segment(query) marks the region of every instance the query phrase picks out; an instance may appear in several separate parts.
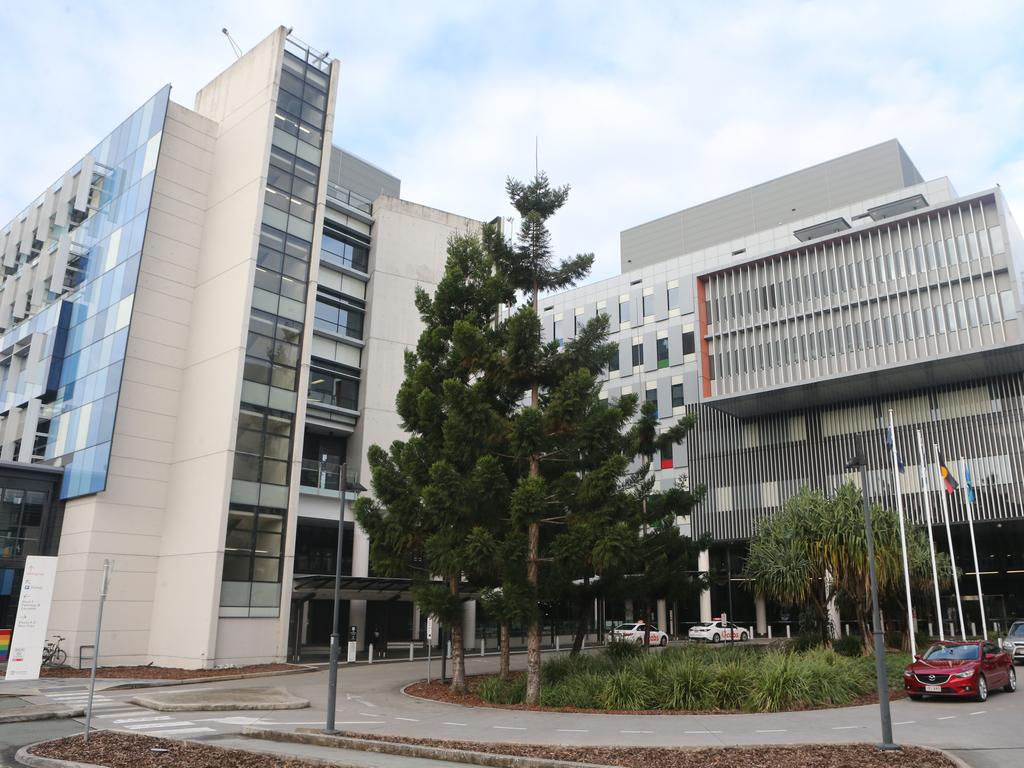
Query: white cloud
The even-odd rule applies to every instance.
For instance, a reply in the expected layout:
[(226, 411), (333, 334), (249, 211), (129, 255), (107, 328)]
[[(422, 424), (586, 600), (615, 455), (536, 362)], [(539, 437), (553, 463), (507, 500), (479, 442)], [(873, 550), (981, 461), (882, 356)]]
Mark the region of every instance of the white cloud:
[(243, 47), (250, 47), (279, 23), (292, 24), (298, 36), (343, 60), (335, 141), (402, 177), (405, 198), (483, 219), (509, 214), (502, 189), (506, 174), (525, 178), (533, 173), (534, 138), (539, 136), (541, 165), (556, 182), (574, 186), (569, 203), (553, 222), (554, 245), (562, 253), (597, 252), (596, 277), (617, 273), (619, 231), (672, 211), (892, 137), (899, 137), (925, 177), (949, 175), (960, 192), (969, 192), (1001, 182), (1013, 208), (1024, 218), (1023, 145), (1016, 127), (1024, 120), (1024, 65), (1017, 49), (1018, 11), (1012, 3), (990, 3), (969, 11), (961, 3), (629, 3), (616, 6), (571, 3), (229, 3), (214, 9), (193, 3), (54, 7), (36, 3), (7, 4), (0, 19), (15, 44), (3, 69), (8, 106), (2, 119), (0, 218), (14, 214), (161, 84), (174, 82), (174, 98), (184, 103), (233, 58), (219, 27), (227, 25)]

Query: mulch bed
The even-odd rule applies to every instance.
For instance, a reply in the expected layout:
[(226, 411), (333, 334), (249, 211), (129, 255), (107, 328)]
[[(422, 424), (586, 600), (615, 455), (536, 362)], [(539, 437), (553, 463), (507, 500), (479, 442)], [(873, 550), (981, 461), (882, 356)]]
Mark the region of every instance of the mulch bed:
[[(579, 714), (631, 714), (654, 715), (707, 714), (751, 714), (742, 710), (726, 710), (722, 709), (702, 710), (619, 710), (545, 706), (520, 704), (497, 704), (487, 701), (471, 690), (461, 694), (452, 691), (448, 683), (443, 683), (436, 680), (427, 683), (423, 681), (410, 684), (403, 690), (412, 696), (466, 706), (531, 711), (561, 712)], [(802, 711), (874, 704), (878, 702), (878, 695), (870, 694), (856, 698), (848, 704), (815, 706), (805, 705), (796, 706), (786, 711)], [(906, 698), (906, 692), (902, 689), (890, 689), (890, 701)], [(489, 676), (487, 675), (467, 676), (467, 683), (472, 689), (472, 681)], [(524, 673), (513, 673), (513, 677)]]
[(116, 768), (203, 768), (323, 768), (323, 763), (259, 754), (243, 750), (222, 748), (200, 744), (133, 734), (98, 731), (91, 734), (87, 746), (80, 735), (41, 744), (31, 751), (34, 755)]
[[(303, 669), (301, 665), (275, 663), (266, 664), (208, 669), (195, 669), (167, 668), (152, 666), (125, 666), (101, 667), (97, 669), (97, 678), (178, 680), (185, 679), (212, 678), (242, 674), (264, 673), (288, 670)], [(53, 678), (89, 678), (90, 669), (78, 669), (67, 667), (42, 667), (40, 677)]]
[[(941, 754), (917, 747), (904, 747), (900, 752), (882, 752), (868, 744), (774, 746), (684, 749), (679, 748), (607, 747), (553, 747), (536, 745), (498, 744), (406, 738), (352, 733), (346, 735), (383, 741), (417, 744), (506, 755), (525, 756), (633, 768), (734, 768), (738, 765), (748, 768), (939, 768), (953, 768), (954, 764)], [(32, 754), (117, 768), (165, 768), (169, 766), (184, 768), (322, 768), (323, 763), (300, 760), (140, 735), (102, 731), (94, 733), (86, 746), (79, 735), (47, 743), (34, 749)]]

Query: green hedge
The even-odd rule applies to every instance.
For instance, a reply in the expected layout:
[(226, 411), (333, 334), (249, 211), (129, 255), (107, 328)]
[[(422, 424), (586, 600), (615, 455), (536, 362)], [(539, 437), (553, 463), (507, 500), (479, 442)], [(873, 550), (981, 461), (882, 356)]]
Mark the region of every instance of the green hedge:
[[(689, 645), (669, 648), (660, 653), (622, 654), (617, 652), (550, 657), (543, 663), (541, 702), (543, 706), (636, 711), (640, 710), (743, 711), (772, 712), (808, 706), (844, 705), (875, 690), (874, 657), (849, 658), (821, 648), (807, 651), (767, 650), (754, 647), (716, 647)], [(521, 704), (525, 695), (525, 676), (519, 674), (504, 682), (494, 677), (477, 678), (472, 690), (492, 704)], [(909, 661), (907, 654), (888, 654), (886, 659), (891, 687), (902, 686), (902, 670)]]

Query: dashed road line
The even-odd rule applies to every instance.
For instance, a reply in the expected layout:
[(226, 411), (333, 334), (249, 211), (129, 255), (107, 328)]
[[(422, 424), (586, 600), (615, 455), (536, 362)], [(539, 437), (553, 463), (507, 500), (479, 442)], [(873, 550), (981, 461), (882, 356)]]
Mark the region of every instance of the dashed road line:
[(761, 730), (757, 730), (756, 733), (777, 733), (786, 732), (788, 729), (763, 729)]
[(629, 734), (652, 734), (654, 731), (646, 730), (621, 730), (620, 733)]
[(830, 728), (833, 730), (842, 730), (857, 729), (861, 727), (857, 725), (850, 725), (846, 726), (837, 726)]
[(450, 722), (444, 722), (441, 724), (451, 726), (457, 726), (466, 727), (467, 725), (466, 723)]
[(360, 725), (381, 724), (385, 724), (385, 721), (339, 721), (335, 724), (347, 724)]
[(360, 713), (357, 713), (361, 716), (370, 717), (375, 717), (377, 716), (373, 713), (358, 712)]
[(951, 715), (947, 716), (937, 717), (936, 720), (947, 720), (954, 719), (958, 716), (954, 715)]
[(395, 716), (395, 719), (404, 721), (413, 722), (419, 722), (419, 720), (414, 718)]
[(528, 729), (525, 727), (505, 726), (501, 726), (495, 725), (497, 726), (491, 726), (495, 729), (512, 730), (520, 730), (524, 731)]
[(904, 725), (913, 724), (917, 722), (915, 721), (899, 721), (901, 722), (896, 722), (892, 724), (894, 725)]
[(970, 716), (982, 715), (986, 713), (986, 711), (977, 711), (969, 713), (969, 717)]
[(589, 733), (589, 730), (585, 729), (557, 729), (557, 732), (566, 733)]
[(692, 731), (684, 731), (684, 734), (695, 735), (717, 734), (721, 734), (724, 732), (720, 730), (696, 730)]

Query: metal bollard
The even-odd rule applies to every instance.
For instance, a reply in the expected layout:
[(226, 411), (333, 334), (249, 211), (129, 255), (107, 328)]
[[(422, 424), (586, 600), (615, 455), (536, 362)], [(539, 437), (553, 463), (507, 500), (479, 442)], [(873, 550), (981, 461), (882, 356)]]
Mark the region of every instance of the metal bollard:
[(931, 636), (934, 634), (933, 631), (933, 627), (931, 622), (928, 622), (928, 635)]
[(411, 661), (414, 660), (414, 643), (410, 641), (408, 651), (409, 660)]
[(480, 656), (483, 657), (485, 656), (486, 648), (486, 639), (481, 636), (480, 647)]
[(755, 637), (754, 628), (753, 626), (752, 626), (748, 628), (748, 637), (749, 639), (753, 639)]
[(374, 647), (372, 643), (368, 647), (368, 663), (372, 664), (374, 657)]
[(951, 621), (949, 624), (949, 633), (951, 637), (955, 635), (954, 622)]
[(769, 625), (767, 625), (767, 637), (770, 641), (772, 638), (772, 627), (769, 623)]
[(976, 626), (973, 620), (970, 624), (971, 635), (973, 636), (977, 634), (976, 630)]
[(586, 635), (584, 635), (581, 646), (581, 650), (586, 648)]
[(556, 652), (560, 651), (560, 638), (556, 633), (555, 640), (555, 648)]
[(786, 627), (786, 635), (787, 639), (791, 639), (791, 628), (789, 624), (787, 624)]

